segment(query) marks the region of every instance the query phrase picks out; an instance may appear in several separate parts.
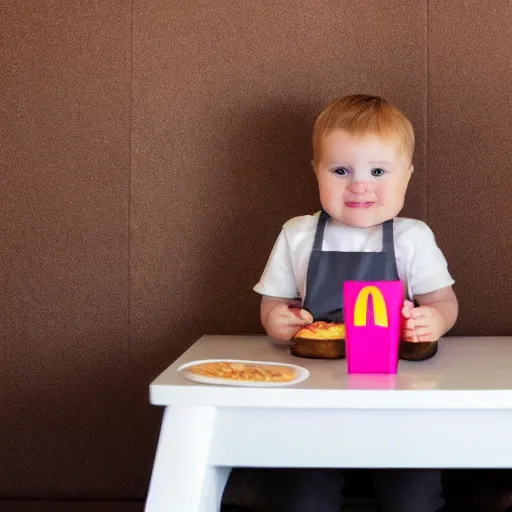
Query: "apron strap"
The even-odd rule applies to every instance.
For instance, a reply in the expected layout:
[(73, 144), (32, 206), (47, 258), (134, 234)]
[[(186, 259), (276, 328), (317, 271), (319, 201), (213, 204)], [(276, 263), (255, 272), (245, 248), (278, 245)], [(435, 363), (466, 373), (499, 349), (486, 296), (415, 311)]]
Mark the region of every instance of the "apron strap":
[(326, 211), (322, 209), (318, 221), (314, 239), (313, 247), (313, 251), (322, 251), (323, 242), (325, 227), (329, 216)]
[(383, 252), (387, 253), (395, 260), (394, 236), (393, 229), (393, 219), (389, 219), (383, 223)]

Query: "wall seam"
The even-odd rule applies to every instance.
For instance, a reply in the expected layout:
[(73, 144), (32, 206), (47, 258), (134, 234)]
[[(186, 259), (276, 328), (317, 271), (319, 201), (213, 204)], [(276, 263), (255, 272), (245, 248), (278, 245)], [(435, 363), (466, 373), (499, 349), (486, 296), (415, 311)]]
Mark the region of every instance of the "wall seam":
[(425, 198), (425, 217), (427, 224), (430, 221), (429, 212), (430, 189), (429, 184), (429, 166), (430, 144), (429, 130), (430, 126), (430, 45), (430, 0), (426, 0), (426, 56), (425, 54), (426, 62), (426, 97), (425, 120)]
[(129, 155), (128, 168), (128, 227), (128, 294), (128, 343), (127, 347), (128, 367), (127, 375), (131, 374), (132, 357), (131, 352), (133, 324), (132, 323), (132, 234), (131, 230), (132, 226), (132, 185), (133, 163), (133, 65), (134, 29), (134, 0), (130, 1), (130, 23), (129, 34), (130, 38), (129, 61), (129, 108), (128, 123), (129, 134), (128, 151)]

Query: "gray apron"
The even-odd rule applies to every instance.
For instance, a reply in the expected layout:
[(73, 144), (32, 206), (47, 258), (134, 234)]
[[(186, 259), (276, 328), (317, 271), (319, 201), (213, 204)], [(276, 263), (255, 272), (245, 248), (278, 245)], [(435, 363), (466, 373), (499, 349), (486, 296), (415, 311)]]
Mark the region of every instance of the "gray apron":
[[(382, 281), (399, 280), (394, 247), (393, 219), (386, 221), (382, 224), (382, 232), (383, 240), (381, 252), (351, 252), (323, 251), (323, 243), (325, 228), (329, 219), (328, 213), (322, 210), (320, 214), (314, 238), (313, 246), (307, 271), (306, 292), (303, 308), (310, 312), (315, 321), (322, 321), (336, 323), (344, 323), (343, 302), (343, 285), (345, 281)], [(400, 342), (400, 358), (408, 360), (424, 360), (434, 356), (437, 351), (437, 342), (421, 343)]]

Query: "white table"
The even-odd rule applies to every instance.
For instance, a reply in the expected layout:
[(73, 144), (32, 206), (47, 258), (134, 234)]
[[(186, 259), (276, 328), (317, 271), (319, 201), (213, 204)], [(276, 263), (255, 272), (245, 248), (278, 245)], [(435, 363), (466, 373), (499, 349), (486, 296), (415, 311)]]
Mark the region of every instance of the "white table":
[[(431, 360), (422, 362), (400, 362), (398, 375), (347, 375), (345, 360), (311, 360), (294, 357), (262, 336), (205, 336), (199, 340), (153, 382), (150, 389), (151, 403), (165, 408), (145, 512), (217, 512), (227, 478), (232, 467), (311, 467), (376, 468), (380, 467), (501, 468), (512, 467), (512, 337), (452, 337), (441, 340), (438, 355)], [(311, 376), (305, 381), (292, 387), (272, 388), (248, 388), (194, 384), (178, 374), (177, 368), (189, 361), (215, 358), (248, 359), (294, 363), (307, 368)]]

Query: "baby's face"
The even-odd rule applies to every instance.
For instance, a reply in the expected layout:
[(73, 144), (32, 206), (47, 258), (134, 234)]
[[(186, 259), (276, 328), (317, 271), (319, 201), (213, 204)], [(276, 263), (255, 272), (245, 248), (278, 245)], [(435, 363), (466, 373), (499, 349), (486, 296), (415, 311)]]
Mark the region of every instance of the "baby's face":
[(403, 207), (407, 186), (413, 169), (406, 155), (402, 154), (398, 143), (375, 135), (353, 136), (339, 129), (325, 137), (321, 142), (319, 160), (314, 164), (319, 186), (320, 199), (322, 206), (332, 218), (348, 225), (364, 228), (380, 224), (387, 220), (397, 216)]

